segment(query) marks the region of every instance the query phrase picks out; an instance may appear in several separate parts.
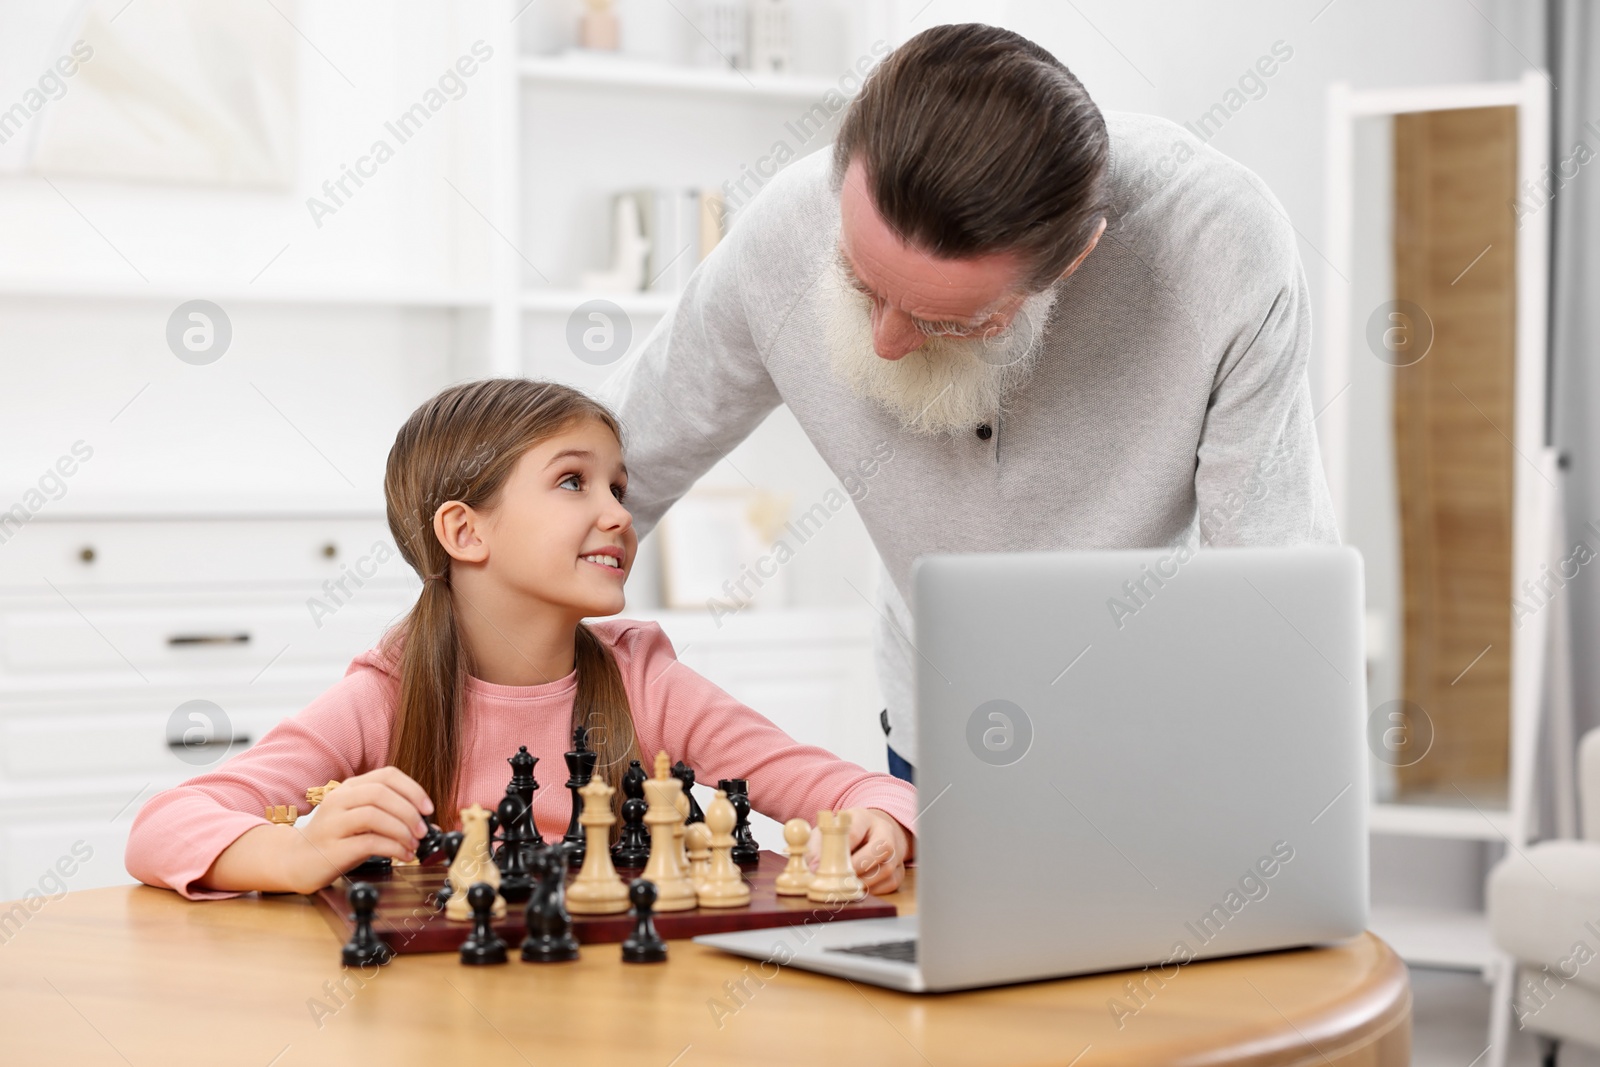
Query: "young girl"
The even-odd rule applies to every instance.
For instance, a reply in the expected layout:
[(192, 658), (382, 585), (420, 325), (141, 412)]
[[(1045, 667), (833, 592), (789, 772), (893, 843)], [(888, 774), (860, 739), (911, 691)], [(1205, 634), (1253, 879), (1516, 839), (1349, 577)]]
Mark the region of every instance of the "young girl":
[[(458, 810), (475, 802), (493, 811), (511, 774), (506, 759), (524, 744), (545, 772), (532, 809), (545, 839), (560, 839), (571, 813), (562, 760), (578, 723), (587, 726), (601, 776), (617, 789), (631, 759), (650, 761), (659, 749), (695, 768), (699, 782), (745, 777), (757, 809), (781, 821), (800, 816), (813, 823), (820, 809), (850, 808), (852, 862), (872, 893), (897, 889), (914, 844), (915, 793), (909, 784), (805, 746), (680, 663), (658, 625), (617, 619), (586, 626), (581, 619), (619, 613), (638, 540), (623, 502), (627, 479), (617, 422), (604, 406), (569, 387), (520, 379), (494, 379), (453, 386), (420, 407), (400, 429), (388, 458), (385, 485), (388, 524), (401, 554), (425, 581), (416, 605), (335, 686), (223, 766), (151, 798), (135, 819), (126, 853), (126, 869), (141, 881), (200, 900), (252, 891), (312, 892), (370, 855), (411, 860), (428, 816), (447, 830), (459, 825)], [(306, 788), (341, 780), (304, 826), (269, 823), (265, 806), (291, 803), (304, 814)]]

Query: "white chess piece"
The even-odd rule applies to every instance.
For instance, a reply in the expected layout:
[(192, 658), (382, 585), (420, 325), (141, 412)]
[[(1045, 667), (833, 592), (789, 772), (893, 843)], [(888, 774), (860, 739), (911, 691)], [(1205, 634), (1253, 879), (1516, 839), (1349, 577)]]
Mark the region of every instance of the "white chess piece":
[(612, 914), (627, 911), (630, 905), (628, 890), (612, 864), (608, 844), (609, 828), (615, 821), (610, 805), (614, 790), (604, 781), (597, 778), (578, 790), (583, 802), (580, 822), (585, 832), (586, 846), (584, 862), (577, 876), (566, 892), (566, 905), (572, 914)]
[(711, 832), (711, 859), (699, 897), (701, 907), (736, 907), (748, 905), (751, 898), (750, 887), (744, 881), (738, 868), (730, 858), (735, 839), (732, 832), (737, 820), (736, 811), (723, 790), (717, 790), (714, 798), (707, 806), (705, 812), (705, 824)]
[(849, 811), (836, 813), (824, 810), (819, 812), (817, 824), (822, 836), (820, 862), (814, 878), (806, 893), (807, 899), (814, 902), (834, 904), (846, 903), (858, 900), (865, 896), (865, 887), (853, 870), (849, 856), (848, 835), (851, 819)]
[(787, 848), (788, 864), (775, 880), (774, 889), (778, 896), (805, 896), (814, 878), (805, 861), (805, 852), (809, 839), (811, 827), (804, 819), (794, 818), (784, 824), (784, 837)]
[(505, 917), (506, 902), (499, 894), (500, 872), (490, 856), (488, 823), (489, 812), (477, 803), (460, 811), (463, 833), (463, 840), (448, 870), (448, 878), (452, 894), (446, 905), (446, 918), (457, 921), (470, 921), (473, 917), (466, 895), (471, 886), (478, 882), (487, 882), (497, 891), (491, 915), (495, 918)]

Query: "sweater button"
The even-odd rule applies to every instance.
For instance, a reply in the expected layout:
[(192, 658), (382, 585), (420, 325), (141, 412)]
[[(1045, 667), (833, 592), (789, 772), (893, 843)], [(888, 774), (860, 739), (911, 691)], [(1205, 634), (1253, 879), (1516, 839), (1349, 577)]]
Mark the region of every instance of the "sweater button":
[(993, 431), (989, 424), (981, 424), (976, 429), (976, 436), (981, 440), (988, 440), (992, 437)]

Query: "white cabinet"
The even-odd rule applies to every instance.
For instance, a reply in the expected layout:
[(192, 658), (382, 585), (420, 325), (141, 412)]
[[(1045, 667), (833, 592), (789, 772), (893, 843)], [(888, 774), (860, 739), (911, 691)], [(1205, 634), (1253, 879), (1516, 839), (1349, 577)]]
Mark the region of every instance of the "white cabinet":
[(154, 518), (108, 515), (55, 521), (38, 517), (13, 533), (0, 552), (0, 899), (13, 899), (32, 889), (48, 894), (58, 878), (75, 890), (129, 881), (122, 861), (129, 826), (143, 801), (240, 751), (339, 679), (353, 657), (370, 646), (413, 603), (419, 585), (392, 548), (381, 516)]
[[(381, 517), (150, 519), (109, 515), (95, 520), (33, 521), (0, 550), (0, 901), (33, 890), (49, 895), (58, 879), (76, 890), (131, 881), (122, 865), (128, 830), (143, 801), (244, 749), (341, 678), (352, 658), (373, 645), (413, 604), (420, 585), (397, 555), (330, 594), (324, 583), (337, 582), (389, 536)], [(847, 609), (748, 610), (718, 625), (704, 611), (627, 613), (660, 622), (684, 662), (794, 735), (878, 771), (886, 767), (872, 662), (870, 609)], [(755, 833), (765, 848), (782, 848), (781, 827), (754, 816)]]

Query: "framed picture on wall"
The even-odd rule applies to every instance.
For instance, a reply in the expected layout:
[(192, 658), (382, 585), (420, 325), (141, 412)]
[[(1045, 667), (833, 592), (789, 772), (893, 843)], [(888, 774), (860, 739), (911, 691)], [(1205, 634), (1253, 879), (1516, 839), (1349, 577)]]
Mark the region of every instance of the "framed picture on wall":
[(707, 489), (690, 492), (670, 509), (660, 523), (663, 601), (668, 608), (731, 611), (757, 606), (783, 606), (788, 602), (787, 571), (771, 550), (792, 504), (788, 495), (755, 490)]

